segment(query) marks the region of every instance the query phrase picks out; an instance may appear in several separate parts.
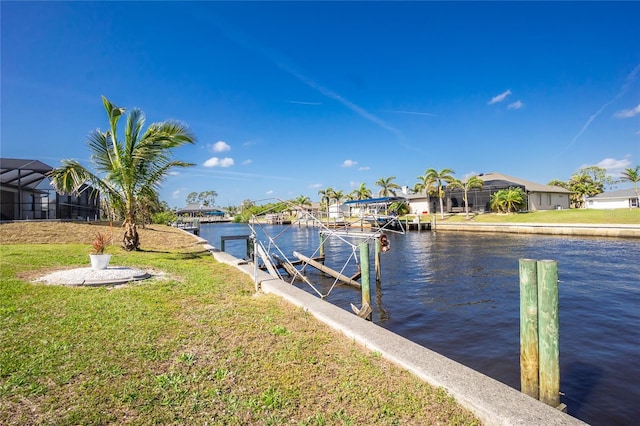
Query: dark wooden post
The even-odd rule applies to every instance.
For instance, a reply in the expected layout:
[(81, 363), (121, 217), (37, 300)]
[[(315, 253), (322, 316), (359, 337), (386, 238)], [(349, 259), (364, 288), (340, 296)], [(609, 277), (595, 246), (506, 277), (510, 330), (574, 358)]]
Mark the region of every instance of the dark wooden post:
[(557, 261), (549, 260), (542, 260), (537, 262), (538, 302), (539, 361), (540, 401), (554, 407), (560, 407), (560, 397), (559, 384), (560, 380), (559, 365), (559, 317), (558, 310), (559, 306), (558, 285), (558, 270)]
[(521, 392), (522, 392), (536, 399), (539, 399), (539, 371), (538, 367), (539, 363), (538, 346), (538, 299), (537, 276), (537, 264), (536, 260), (528, 259), (520, 259), (519, 264), (520, 290), (520, 358)]
[(381, 264), (380, 260), (381, 252), (381, 243), (380, 238), (376, 238), (375, 241), (375, 256), (374, 260), (376, 279), (376, 283), (379, 283), (381, 280)]

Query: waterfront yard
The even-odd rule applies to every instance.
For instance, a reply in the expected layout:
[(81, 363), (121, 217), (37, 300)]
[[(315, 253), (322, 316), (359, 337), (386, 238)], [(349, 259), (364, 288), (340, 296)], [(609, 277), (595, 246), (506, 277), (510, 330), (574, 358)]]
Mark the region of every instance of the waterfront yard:
[[(315, 320), (311, 315), (273, 296), (253, 294), (253, 282), (234, 268), (216, 262), (190, 235), (163, 225), (140, 230), (142, 252), (125, 252), (115, 244), (106, 251), (113, 254), (111, 265), (129, 266), (154, 271), (155, 278), (119, 288), (54, 287), (30, 282), (48, 271), (88, 266), (89, 243), (97, 230), (110, 230), (108, 226), (82, 224), (30, 222), (0, 225), (0, 323), (0, 423), (9, 425), (38, 424), (76, 425), (81, 424), (297, 424), (301, 425), (350, 424), (443, 424), (470, 425), (480, 423), (467, 411), (460, 407), (444, 390), (432, 387)], [(114, 229), (115, 241), (120, 239), (121, 229)]]

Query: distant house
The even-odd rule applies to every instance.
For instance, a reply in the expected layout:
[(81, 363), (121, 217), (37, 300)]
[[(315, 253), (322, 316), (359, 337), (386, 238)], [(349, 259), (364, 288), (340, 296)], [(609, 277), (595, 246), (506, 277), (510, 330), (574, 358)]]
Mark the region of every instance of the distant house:
[(216, 208), (212, 207), (202, 206), (196, 203), (190, 203), (185, 207), (176, 211), (177, 216), (202, 217), (222, 218), (226, 216), (226, 212)]
[(630, 208), (638, 208), (640, 204), (638, 196), (633, 188), (625, 189), (605, 192), (591, 197), (585, 197), (585, 206), (589, 209), (607, 209)]
[(79, 195), (60, 195), (55, 192), (46, 174), (54, 168), (37, 160), (27, 159), (0, 158), (0, 220), (6, 221), (15, 220), (43, 220), (52, 219), (75, 220), (100, 219), (100, 195), (90, 187), (86, 185)]
[[(570, 191), (564, 188), (540, 184), (514, 177), (498, 173), (485, 173), (477, 176), (485, 182), (482, 189), (472, 189), (468, 191), (469, 210), (476, 212), (489, 212), (491, 196), (496, 191), (513, 187), (518, 187), (523, 189), (527, 195), (527, 210), (532, 211), (543, 210), (566, 209), (570, 208)], [(421, 194), (408, 194), (411, 214), (419, 214), (434, 213), (439, 211), (439, 201), (438, 197)], [(465, 210), (464, 193), (463, 189), (447, 189), (445, 193), (444, 208), (446, 212), (461, 212)]]

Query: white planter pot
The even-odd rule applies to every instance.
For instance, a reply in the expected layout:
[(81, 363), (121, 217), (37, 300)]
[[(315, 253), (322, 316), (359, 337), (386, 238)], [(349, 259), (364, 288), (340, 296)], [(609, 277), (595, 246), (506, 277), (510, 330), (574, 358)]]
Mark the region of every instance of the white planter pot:
[(90, 254), (91, 266), (93, 270), (103, 270), (107, 268), (110, 262), (111, 254)]

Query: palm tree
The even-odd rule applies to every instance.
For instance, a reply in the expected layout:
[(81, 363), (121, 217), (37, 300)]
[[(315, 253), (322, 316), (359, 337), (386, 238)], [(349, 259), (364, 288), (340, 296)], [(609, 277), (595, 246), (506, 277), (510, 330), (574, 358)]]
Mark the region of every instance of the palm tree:
[(441, 218), (444, 219), (444, 214), (443, 199), (445, 195), (443, 182), (449, 183), (454, 180), (453, 174), (456, 173), (451, 169), (445, 168), (440, 171), (438, 171), (432, 168), (430, 168), (425, 171), (424, 177), (422, 178), (425, 183), (426, 190), (429, 192), (435, 192), (439, 199)]
[(469, 212), (468, 191), (471, 189), (480, 189), (484, 186), (484, 181), (477, 176), (472, 176), (463, 181), (455, 179), (450, 182), (449, 187), (455, 188), (459, 188), (463, 189), (464, 194), (463, 198), (465, 205), (465, 211), (467, 221), (469, 218)]
[(521, 209), (526, 206), (526, 193), (521, 187), (511, 187), (506, 189), (502, 189), (497, 191), (491, 195), (490, 205), (492, 209), (501, 212), (511, 213), (513, 211)]
[(351, 198), (354, 200), (362, 200), (370, 198), (372, 198), (372, 193), (370, 189), (366, 188), (366, 184), (365, 183), (361, 183), (359, 187), (359, 188), (353, 190), (350, 194)]
[(391, 176), (387, 178), (381, 178), (376, 181), (375, 185), (382, 187), (381, 188), (378, 193), (378, 196), (383, 197), (387, 197), (391, 195), (396, 196), (396, 190), (400, 190), (402, 188), (398, 185), (392, 181), (396, 178), (393, 176)]
[(640, 203), (640, 196), (638, 186), (638, 182), (640, 182), (640, 165), (638, 165), (634, 168), (627, 168), (621, 175), (623, 181), (632, 182), (636, 195), (638, 199), (638, 203)]
[(332, 199), (334, 199), (338, 205), (344, 200), (348, 197), (345, 195), (343, 190), (334, 190)]
[(311, 205), (311, 201), (309, 197), (304, 195), (300, 195), (294, 199), (293, 202), (298, 205), (302, 207)]
[(123, 239), (123, 247), (128, 251), (139, 249), (139, 237), (136, 226), (136, 220), (139, 213), (139, 200), (157, 192), (161, 183), (172, 168), (192, 166), (193, 164), (171, 159), (172, 150), (182, 145), (195, 142), (195, 136), (187, 126), (179, 122), (169, 121), (151, 124), (144, 132), (145, 117), (141, 109), (133, 109), (127, 116), (124, 140), (119, 140), (117, 136), (117, 124), (125, 110), (114, 105), (102, 95), (102, 99), (111, 128), (104, 133), (98, 129), (89, 134), (88, 143), (95, 172), (90, 171), (75, 160), (62, 160), (63, 166), (52, 170), (49, 174), (52, 184), (57, 191), (64, 194), (77, 194), (84, 184), (89, 184), (99, 191), (115, 209), (123, 213), (125, 231)]
[(583, 207), (585, 197), (589, 196), (593, 196), (603, 192), (603, 185), (593, 181), (592, 177), (585, 173), (580, 173), (572, 176), (568, 184), (568, 189), (573, 192), (570, 197), (573, 206), (579, 208)]
[(561, 187), (567, 189), (568, 184), (565, 182), (558, 179), (553, 179), (547, 183), (548, 186), (552, 186)]
[(319, 190), (317, 194), (321, 196), (320, 203), (322, 207), (322, 205), (326, 206), (327, 210), (327, 218), (329, 215), (329, 209), (330, 203), (334, 195), (334, 189), (330, 187), (327, 188), (323, 190)]
[(431, 213), (430, 200), (430, 190), (428, 182), (425, 175), (422, 175), (417, 177), (418, 181), (412, 188), (414, 192), (419, 194), (420, 193), (424, 192), (427, 198), (428, 206), (428, 213)]

